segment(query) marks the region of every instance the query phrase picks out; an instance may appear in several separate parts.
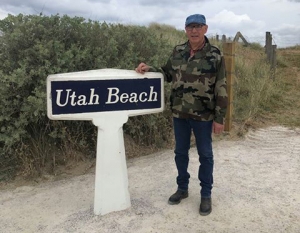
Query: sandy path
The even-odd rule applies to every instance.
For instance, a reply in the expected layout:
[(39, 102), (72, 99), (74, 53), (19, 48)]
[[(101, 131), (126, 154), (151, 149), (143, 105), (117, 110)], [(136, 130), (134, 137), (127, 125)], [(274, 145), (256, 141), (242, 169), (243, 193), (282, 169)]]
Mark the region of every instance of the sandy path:
[(199, 202), (199, 186), (197, 178), (198, 160), (195, 148), (191, 149), (189, 170), (191, 175), (190, 186), (190, 196), (177, 206), (171, 206), (167, 204), (168, 196), (176, 190), (175, 182), (176, 172), (173, 160), (173, 152), (170, 150), (144, 157), (128, 160), (128, 173), (132, 207), (126, 210), (112, 213), (102, 216), (93, 216), (94, 174), (89, 174), (66, 180), (46, 183), (36, 186), (26, 186), (0, 192), (0, 232), (10, 233), (19, 232), (35, 232), (60, 233), (70, 232), (91, 233), (95, 232), (108, 233), (144, 233), (153, 232), (162, 233), (235, 232), (269, 232), (273, 233), (286, 232), (300, 232), (300, 130), (291, 130), (281, 127), (273, 127), (249, 133), (245, 140), (233, 141), (222, 140), (214, 142), (215, 165), (213, 197), (213, 211), (211, 215), (203, 217), (198, 214)]

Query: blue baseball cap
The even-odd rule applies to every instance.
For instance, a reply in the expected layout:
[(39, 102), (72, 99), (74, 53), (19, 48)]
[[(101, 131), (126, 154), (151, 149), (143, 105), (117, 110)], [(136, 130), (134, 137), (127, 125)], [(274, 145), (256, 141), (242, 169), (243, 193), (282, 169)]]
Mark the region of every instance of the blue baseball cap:
[(186, 26), (192, 23), (201, 24), (207, 25), (206, 24), (206, 19), (204, 15), (200, 14), (195, 14), (188, 16), (186, 19), (185, 26)]

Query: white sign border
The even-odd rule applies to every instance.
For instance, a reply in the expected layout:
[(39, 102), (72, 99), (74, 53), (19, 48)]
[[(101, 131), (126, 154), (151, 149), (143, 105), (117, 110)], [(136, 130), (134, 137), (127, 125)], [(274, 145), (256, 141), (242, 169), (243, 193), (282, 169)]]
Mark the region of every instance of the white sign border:
[(52, 111), (51, 86), (51, 81), (78, 81), (101, 80), (109, 80), (132, 79), (148, 79), (161, 78), (161, 107), (159, 108), (148, 109), (128, 110), (112, 111), (115, 113), (125, 113), (129, 116), (143, 115), (147, 114), (158, 113), (163, 111), (165, 107), (164, 100), (164, 81), (162, 73), (152, 72), (148, 72), (144, 74), (140, 74), (133, 70), (107, 69), (100, 69), (96, 70), (93, 70), (77, 72), (63, 73), (51, 75), (47, 76), (47, 115), (49, 119), (54, 120), (92, 120), (96, 118), (101, 114), (106, 113), (106, 112), (77, 113), (68, 114), (64, 114), (54, 115)]

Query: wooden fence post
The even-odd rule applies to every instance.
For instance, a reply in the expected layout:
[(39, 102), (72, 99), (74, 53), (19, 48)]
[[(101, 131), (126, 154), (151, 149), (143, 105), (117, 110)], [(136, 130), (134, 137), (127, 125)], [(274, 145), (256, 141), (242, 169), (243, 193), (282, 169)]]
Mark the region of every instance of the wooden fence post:
[(272, 45), (272, 36), (270, 32), (266, 32), (266, 41), (265, 48), (265, 52), (267, 55), (267, 61), (270, 62), (271, 62)]
[(242, 34), (241, 32), (237, 32), (233, 40), (234, 42), (238, 42), (238, 41), (240, 37), (243, 41), (245, 45), (246, 46), (250, 45), (249, 44), (245, 38)]
[(228, 102), (227, 111), (225, 121), (225, 126), (224, 130), (226, 131), (230, 131), (232, 127), (232, 123), (233, 105), (233, 89), (235, 70), (235, 43), (223, 43), (223, 52), (225, 61), (226, 73), (227, 82)]
[(222, 35), (222, 43), (225, 43), (226, 41), (226, 35)]
[(271, 79), (275, 80), (276, 64), (276, 53), (277, 45), (272, 45), (271, 56), (270, 60), (271, 58), (270, 64), (271, 62)]
[(276, 53), (277, 45), (272, 45), (272, 36), (270, 32), (266, 32), (266, 39), (265, 52), (267, 56), (267, 61), (270, 65), (270, 78), (274, 80), (275, 80), (276, 64)]

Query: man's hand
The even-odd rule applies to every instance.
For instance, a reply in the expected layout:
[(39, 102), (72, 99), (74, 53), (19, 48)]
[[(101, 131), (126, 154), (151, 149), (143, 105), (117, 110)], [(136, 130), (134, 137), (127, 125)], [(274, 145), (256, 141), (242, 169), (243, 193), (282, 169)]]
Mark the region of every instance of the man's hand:
[(136, 69), (134, 70), (138, 73), (144, 74), (144, 73), (149, 71), (150, 67), (144, 63), (140, 63)]
[(222, 124), (220, 124), (214, 121), (213, 124), (213, 133), (217, 134), (221, 134), (224, 130), (224, 125)]

